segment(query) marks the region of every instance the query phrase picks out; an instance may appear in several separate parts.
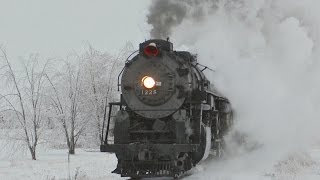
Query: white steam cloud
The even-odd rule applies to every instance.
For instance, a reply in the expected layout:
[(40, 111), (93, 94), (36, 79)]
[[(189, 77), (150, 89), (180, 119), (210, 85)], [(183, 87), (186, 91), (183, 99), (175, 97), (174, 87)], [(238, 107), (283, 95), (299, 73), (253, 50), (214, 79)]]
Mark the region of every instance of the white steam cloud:
[[(264, 145), (270, 156), (276, 156), (294, 149), (303, 148), (310, 144), (315, 138), (320, 136), (320, 20), (320, 1), (314, 0), (216, 0), (197, 1), (195, 9), (190, 4), (193, 0), (179, 2), (179, 4), (187, 9), (183, 17), (179, 18), (179, 22), (170, 25), (164, 36), (169, 34), (176, 47), (185, 46), (191, 51), (197, 53), (200, 62), (217, 70), (209, 75), (215, 86), (229, 98), (236, 113), (237, 128), (245, 132)], [(193, 16), (191, 12), (197, 12), (202, 16)], [(168, 15), (172, 10), (168, 13), (162, 8), (162, 13)], [(171, 3), (176, 3), (179, 1), (165, 1)]]

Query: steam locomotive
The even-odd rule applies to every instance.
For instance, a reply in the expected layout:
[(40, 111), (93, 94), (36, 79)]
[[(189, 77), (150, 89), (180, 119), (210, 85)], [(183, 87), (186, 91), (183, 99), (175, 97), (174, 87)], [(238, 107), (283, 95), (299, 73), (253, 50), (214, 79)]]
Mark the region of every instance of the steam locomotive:
[[(105, 143), (99, 148), (103, 152), (114, 152), (118, 159), (117, 167), (113, 172), (125, 177), (139, 178), (144, 177), (172, 177), (176, 178), (193, 167), (202, 160), (206, 159), (209, 153), (219, 158), (224, 152), (224, 137), (233, 123), (231, 106), (228, 100), (217, 91), (203, 73), (208, 67), (199, 64), (195, 55), (185, 51), (174, 51), (172, 43), (168, 40), (153, 39), (141, 43), (137, 54), (131, 59), (126, 61), (125, 66), (119, 75), (118, 84), (121, 88), (121, 101), (109, 103), (109, 112)], [(112, 118), (112, 110), (117, 106), (117, 114)], [(110, 136), (110, 129), (113, 129), (113, 136)], [(113, 143), (109, 142), (113, 137)]]

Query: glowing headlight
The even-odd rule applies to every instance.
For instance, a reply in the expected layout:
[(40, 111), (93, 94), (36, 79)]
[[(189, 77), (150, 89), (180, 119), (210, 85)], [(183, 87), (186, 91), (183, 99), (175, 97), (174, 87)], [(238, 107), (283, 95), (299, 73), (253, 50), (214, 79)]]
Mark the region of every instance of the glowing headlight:
[(145, 87), (149, 89), (154, 87), (156, 83), (154, 79), (152, 77), (146, 76), (142, 78), (142, 82), (144, 86)]

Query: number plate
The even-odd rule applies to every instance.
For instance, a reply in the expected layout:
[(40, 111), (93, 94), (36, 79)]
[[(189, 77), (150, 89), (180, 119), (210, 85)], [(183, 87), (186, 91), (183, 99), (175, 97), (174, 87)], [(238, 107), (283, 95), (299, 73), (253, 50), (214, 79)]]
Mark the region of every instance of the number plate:
[(141, 95), (147, 95), (145, 96), (150, 95), (156, 95), (157, 94), (157, 90), (143, 90), (145, 89), (141, 90)]

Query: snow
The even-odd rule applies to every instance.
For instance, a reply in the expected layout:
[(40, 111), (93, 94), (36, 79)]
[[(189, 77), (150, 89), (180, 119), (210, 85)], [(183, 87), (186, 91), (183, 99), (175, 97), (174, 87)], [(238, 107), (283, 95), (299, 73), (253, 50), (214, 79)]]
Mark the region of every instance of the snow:
[(299, 180), (297, 179), (306, 180), (316, 180), (320, 178), (319, 169), (319, 164), (320, 160), (319, 158), (320, 152), (318, 148), (307, 153), (294, 153), (293, 155), (289, 155), (285, 160), (276, 161), (269, 164), (261, 164), (259, 161), (259, 156), (257, 159), (256, 155), (260, 154), (260, 152), (256, 152), (247, 154), (242, 156), (233, 157), (226, 160), (216, 161), (212, 160), (204, 162), (197, 167), (192, 170), (191, 175), (185, 178), (186, 180), (198, 179), (207, 180), (205, 179), (216, 180), (274, 180), (293, 180), (291, 179)]
[[(289, 154), (282, 159), (265, 163), (261, 162), (261, 153), (259, 150), (244, 154), (240, 154), (220, 160), (215, 160), (210, 158), (204, 161), (188, 172), (181, 178), (188, 180), (200, 179), (205, 180), (294, 180), (318, 180), (320, 177), (320, 148), (316, 148), (306, 152), (300, 152)], [(38, 154), (38, 160), (32, 161), (28, 156), (8, 157), (3, 157), (0, 161), (0, 180), (18, 180), (22, 179), (41, 180), (60, 180), (69, 179), (69, 172), (71, 179), (75, 178), (82, 180), (95, 180), (110, 179), (114, 180), (121, 179), (129, 179), (116, 174), (111, 173), (115, 168), (117, 164), (117, 160), (114, 154), (100, 152), (96, 150), (76, 149), (76, 155), (70, 155), (70, 168), (68, 168), (68, 153), (67, 149), (49, 149)]]
[(60, 150), (56, 150), (52, 149), (42, 153), (38, 155), (38, 160), (34, 161), (30, 160), (28, 156), (17, 158), (11, 159), (1, 159), (0, 164), (0, 180), (15, 180), (28, 179), (35, 180), (54, 179), (58, 180), (69, 179), (69, 172), (72, 179), (77, 175), (78, 179), (83, 179), (81, 180), (90, 179), (124, 179), (117, 175), (111, 173), (115, 168), (117, 160), (114, 154), (104, 153), (97, 151), (88, 151), (81, 149), (76, 149), (76, 155), (70, 155), (70, 173), (68, 170), (68, 154), (66, 149)]

